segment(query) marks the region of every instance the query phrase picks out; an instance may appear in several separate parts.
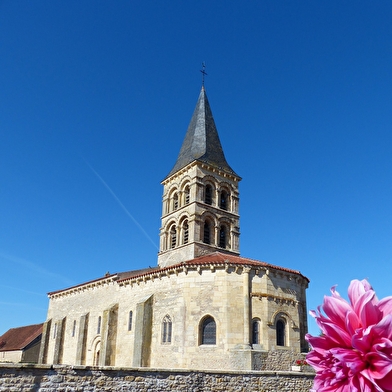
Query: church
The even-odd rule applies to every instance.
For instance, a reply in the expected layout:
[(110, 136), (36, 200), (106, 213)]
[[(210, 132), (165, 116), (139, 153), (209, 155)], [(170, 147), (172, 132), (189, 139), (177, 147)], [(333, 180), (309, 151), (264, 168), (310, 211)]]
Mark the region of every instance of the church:
[(247, 258), (240, 256), (239, 241), (239, 175), (227, 164), (204, 86), (203, 86), (176, 162), (163, 181), (163, 199), (158, 260), (156, 267), (105, 275), (101, 278), (49, 293), (49, 308), (43, 330), (38, 363), (98, 366), (240, 370), (257, 370), (266, 352), (279, 350), (298, 353), (308, 350), (305, 336), (307, 329), (306, 290), (309, 280), (298, 271)]

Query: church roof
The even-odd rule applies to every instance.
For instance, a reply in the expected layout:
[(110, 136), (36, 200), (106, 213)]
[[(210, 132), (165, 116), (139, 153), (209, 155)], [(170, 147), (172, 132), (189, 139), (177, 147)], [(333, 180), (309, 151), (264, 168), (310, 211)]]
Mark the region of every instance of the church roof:
[(50, 296), (69, 290), (77, 289), (87, 285), (93, 286), (97, 284), (100, 284), (111, 281), (122, 280), (131, 278), (135, 276), (141, 276), (146, 274), (161, 269), (158, 267), (150, 267), (142, 269), (128, 271), (117, 273), (111, 274), (108, 272), (102, 277), (85, 282), (72, 286), (62, 289), (47, 293), (49, 297)]
[(98, 284), (103, 284), (106, 282), (124, 282), (129, 281), (159, 274), (177, 270), (184, 267), (192, 268), (196, 268), (199, 266), (217, 266), (227, 264), (257, 268), (274, 269), (272, 270), (281, 271), (297, 275), (309, 282), (308, 278), (300, 273), (300, 271), (282, 267), (267, 263), (226, 253), (215, 252), (213, 253), (166, 267), (162, 268), (158, 266), (112, 274), (107, 274), (103, 277), (82, 283), (74, 286), (48, 293), (48, 296), (57, 295), (72, 290), (77, 290)]
[(234, 255), (219, 252), (215, 252), (210, 254), (196, 258), (185, 263), (188, 265), (197, 265), (214, 264), (218, 264), (223, 262), (227, 262), (233, 264), (250, 266), (251, 267), (264, 267), (291, 273), (294, 274), (299, 275), (305, 279), (309, 282), (309, 279), (302, 275), (300, 271), (278, 266), (261, 261), (254, 260), (252, 259)]
[(205, 163), (239, 177), (233, 170), (226, 161), (222, 147), (213, 117), (204, 86), (203, 85), (183, 143), (175, 165), (166, 178), (169, 177), (192, 162), (197, 161)]
[(225, 253), (215, 252), (210, 254), (193, 259), (177, 264), (162, 268), (152, 268), (138, 271), (128, 272), (128, 276), (124, 273), (119, 279), (119, 281), (126, 281), (157, 273), (176, 269), (182, 266), (189, 267), (221, 265), (227, 263), (232, 265), (245, 266), (257, 268), (263, 268), (276, 270), (285, 272), (300, 276), (308, 282), (310, 282), (308, 278), (300, 273), (300, 271), (282, 267), (264, 262)]
[(43, 325), (42, 323), (38, 324), (9, 329), (6, 333), (0, 336), (0, 352), (7, 351), (23, 350), (38, 337), (42, 334)]

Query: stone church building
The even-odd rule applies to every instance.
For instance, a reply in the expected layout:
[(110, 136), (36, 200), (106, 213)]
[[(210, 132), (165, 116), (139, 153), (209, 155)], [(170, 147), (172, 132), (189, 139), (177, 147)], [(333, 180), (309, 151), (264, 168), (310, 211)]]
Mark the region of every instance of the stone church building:
[(310, 280), (297, 271), (242, 257), (239, 251), (239, 177), (227, 162), (222, 148), (204, 87), (203, 86), (175, 165), (163, 181), (163, 201), (160, 234), (160, 247), (157, 267), (112, 274), (69, 288), (49, 293), (49, 309), (43, 329), (39, 359), (39, 363), (99, 366), (243, 370), (258, 369), (264, 354), (271, 350), (283, 350), (298, 353), (307, 349), (305, 338), (307, 331), (306, 289)]

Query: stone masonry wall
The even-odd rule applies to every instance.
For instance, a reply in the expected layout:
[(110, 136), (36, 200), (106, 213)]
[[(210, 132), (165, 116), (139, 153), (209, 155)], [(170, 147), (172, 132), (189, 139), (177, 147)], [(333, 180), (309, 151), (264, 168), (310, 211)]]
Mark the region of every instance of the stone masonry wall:
[(102, 392), (110, 391), (173, 392), (179, 391), (198, 392), (211, 391), (234, 392), (244, 391), (249, 392), (308, 392), (312, 386), (314, 374), (310, 373), (273, 371), (230, 372), (226, 371), (199, 371), (151, 369), (144, 368), (132, 369), (104, 367), (105, 368), (77, 366), (53, 365), (0, 364), (0, 392)]
[[(263, 352), (264, 356), (262, 357), (261, 366), (259, 367), (254, 367), (255, 370), (280, 371), (284, 371), (291, 370), (291, 366), (296, 364), (296, 361), (299, 360), (303, 361), (307, 358), (305, 353), (297, 353), (286, 350), (272, 350), (264, 353)], [(313, 370), (309, 366), (309, 369)]]

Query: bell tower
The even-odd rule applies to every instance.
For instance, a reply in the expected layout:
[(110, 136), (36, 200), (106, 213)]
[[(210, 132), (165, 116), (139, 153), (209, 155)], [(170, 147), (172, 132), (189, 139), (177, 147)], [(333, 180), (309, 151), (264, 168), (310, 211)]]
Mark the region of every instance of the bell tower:
[(203, 85), (178, 157), (174, 167), (162, 182), (163, 188), (163, 206), (160, 233), (160, 249), (158, 255), (158, 266), (164, 267), (180, 263), (204, 255), (218, 251), (224, 253), (239, 255), (239, 196), (238, 185), (241, 178), (231, 169), (225, 158), (205, 90)]

